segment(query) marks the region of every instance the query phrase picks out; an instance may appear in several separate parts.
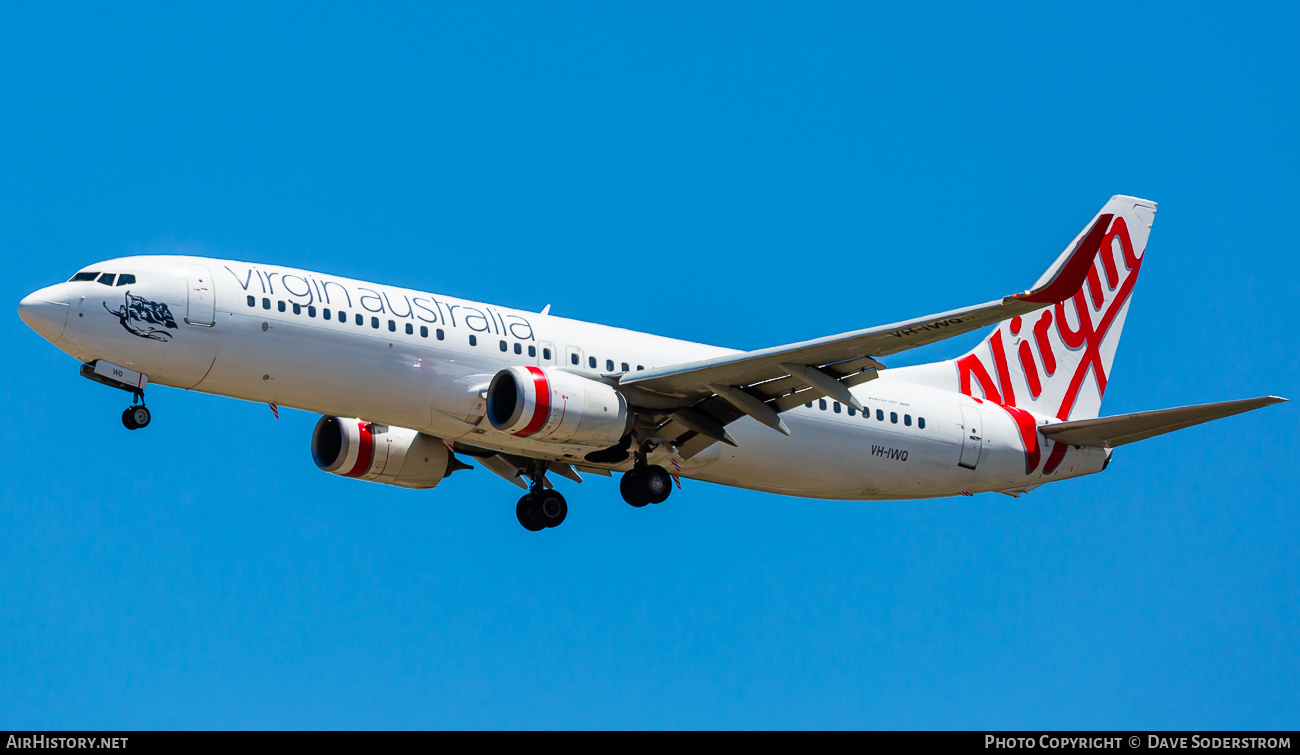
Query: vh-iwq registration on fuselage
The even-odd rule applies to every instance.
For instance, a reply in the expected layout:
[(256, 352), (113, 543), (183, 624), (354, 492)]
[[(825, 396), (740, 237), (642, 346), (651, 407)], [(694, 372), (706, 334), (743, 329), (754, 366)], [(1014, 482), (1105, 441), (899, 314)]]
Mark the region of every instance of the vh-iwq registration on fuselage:
[[(1107, 466), (1114, 447), (1285, 400), (1273, 396), (1101, 418), (1100, 407), (1155, 215), (1154, 202), (1117, 195), (1090, 221), (1033, 287), (1023, 293), (931, 316), (757, 351), (742, 352), (389, 286), (269, 265), (185, 256), (138, 256), (101, 261), (22, 300), (19, 315), (38, 333), (82, 363), (81, 375), (133, 394), (121, 420), (131, 430), (149, 425), (146, 386), (166, 385), (322, 414), (310, 442), (314, 463), (332, 474), (412, 488), (433, 488), (453, 472), (482, 467), (527, 491), (516, 503), (517, 520), (530, 531), (556, 526), (567, 516), (567, 504), (552, 479), (621, 473), (621, 497), (635, 507), (662, 502), (683, 478), (795, 496), (850, 500), (909, 499), (990, 492), (1018, 495), (1045, 483), (1099, 472)], [(991, 325), (989, 336), (968, 354), (946, 361), (889, 370), (877, 359)]]

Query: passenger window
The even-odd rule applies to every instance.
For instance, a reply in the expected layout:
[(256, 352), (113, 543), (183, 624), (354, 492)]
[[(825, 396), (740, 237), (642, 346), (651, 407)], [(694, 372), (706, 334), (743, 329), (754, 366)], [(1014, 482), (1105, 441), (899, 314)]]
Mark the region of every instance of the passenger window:
[(358, 312), (354, 317), (355, 324), (358, 326), (363, 326), (364, 322), (364, 317)]
[(70, 282), (85, 281), (94, 281), (99, 276), (99, 272), (81, 272), (74, 275), (70, 280)]
[[(395, 321), (390, 319), (388, 322), (388, 330), (391, 332), (396, 332), (397, 329)], [(410, 327), (408, 324), (408, 328)]]
[(856, 411), (854, 408), (850, 407), (846, 409), (849, 416), (854, 416), (856, 415)]
[(825, 411), (827, 408), (827, 403), (825, 399), (819, 399), (818, 401), (820, 410)]
[(405, 323), (405, 333), (408, 335), (413, 335), (414, 331), (413, 324), (409, 323)]
[(549, 362), (551, 359), (551, 352), (550, 348), (543, 348), (543, 359)]
[(614, 363), (612, 359), (606, 359), (606, 372), (612, 373), (614, 370)]
[(499, 347), (500, 351), (504, 353), (508, 351), (508, 343), (504, 340), (499, 341)]
[(594, 369), (596, 368), (596, 359), (593, 355), (588, 358), (589, 368)]
[(328, 307), (323, 310), (323, 319), (328, 320), (332, 319), (331, 311)]
[(473, 346), (477, 346), (477, 339), (475, 335), (471, 335), (468, 337), (469, 345)]
[(883, 410), (878, 409), (876, 413), (877, 420), (880, 421), (884, 421), (884, 414)]
[(805, 405), (806, 407), (811, 409), (813, 405), (812, 402), (807, 402)]
[(912, 419), (910, 414), (904, 414), (904, 425), (910, 427), (912, 423)]
[(106, 274), (102, 274), (98, 280), (102, 284), (108, 286), (113, 286), (116, 278), (116, 274), (104, 273)]
[(296, 316), (301, 314), (301, 305), (297, 303), (292, 303), (293, 312)]
[(422, 338), (428, 338), (428, 330), (427, 326), (420, 326), (420, 334)]
[(271, 304), (269, 298), (262, 298), (262, 308), (265, 310), (271, 310)]
[(522, 354), (522, 345), (519, 343), (514, 343), (513, 350), (516, 355)]
[(437, 340), (444, 340), (445, 335), (443, 330), (439, 328), (436, 331), (436, 336)]
[(309, 318), (315, 318), (317, 315), (317, 311), (316, 307), (312, 306), (308, 306), (307, 310)]
[(372, 316), (371, 319), (371, 324), (373, 329), (377, 329), (380, 327), (380, 323), (379, 318)]
[(134, 284), (136, 283), (136, 276), (132, 274), (122, 274), (118, 276), (117, 286), (122, 286)]
[(250, 307), (256, 307), (256, 298), (251, 295), (247, 297), (247, 305)]
[(282, 313), (286, 311), (286, 307), (285, 302), (281, 300), (277, 302), (277, 307), (278, 311)]
[(898, 420), (898, 416), (896, 412), (890, 412), (890, 420), (892, 424), (897, 424)]
[(833, 413), (841, 413), (841, 406), (840, 402), (833, 402)]
[(644, 367), (641, 365), (637, 365), (636, 369), (638, 370), (636, 371), (640, 371), (644, 370)]
[(923, 418), (918, 418), (918, 428), (922, 430), (926, 429), (925, 428), (925, 419)]
[(570, 354), (571, 364), (575, 365), (575, 366), (579, 364), (579, 358), (576, 352)]
[(532, 345), (528, 345), (528, 354), (531, 358), (536, 356), (536, 347)]
[(625, 373), (630, 371), (629, 367), (629, 363), (624, 362), (620, 364), (621, 368), (621, 370)]
[(347, 322), (347, 316), (346, 312), (342, 311), (337, 311), (337, 318), (339, 322)]

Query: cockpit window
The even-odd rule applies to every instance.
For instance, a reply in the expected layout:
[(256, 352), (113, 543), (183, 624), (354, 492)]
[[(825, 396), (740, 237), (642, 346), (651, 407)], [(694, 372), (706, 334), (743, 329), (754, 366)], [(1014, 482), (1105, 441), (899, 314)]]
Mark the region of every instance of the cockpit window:
[(135, 284), (138, 280), (134, 274), (125, 274), (101, 273), (93, 271), (87, 271), (85, 272), (79, 272), (69, 279), (69, 282), (92, 281), (98, 280), (101, 284), (108, 286), (123, 286)]

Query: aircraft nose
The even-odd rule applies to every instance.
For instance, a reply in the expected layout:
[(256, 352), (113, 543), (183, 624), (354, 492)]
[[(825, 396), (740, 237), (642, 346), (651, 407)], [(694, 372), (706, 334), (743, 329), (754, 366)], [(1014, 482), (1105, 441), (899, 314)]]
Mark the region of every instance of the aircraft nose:
[(22, 299), (18, 308), (21, 319), (41, 336), (54, 343), (62, 336), (66, 325), (69, 309), (65, 290), (59, 284), (41, 289)]

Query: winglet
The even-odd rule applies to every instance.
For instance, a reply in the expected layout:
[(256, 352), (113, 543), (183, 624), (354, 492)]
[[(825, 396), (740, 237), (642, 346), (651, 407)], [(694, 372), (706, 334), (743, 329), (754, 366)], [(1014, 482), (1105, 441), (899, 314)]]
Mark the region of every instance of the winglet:
[(1108, 212), (1099, 215), (1088, 230), (1084, 233), (1068, 256), (1058, 262), (1046, 275), (1047, 281), (1043, 284), (1023, 293), (1007, 297), (1015, 300), (1045, 304), (1054, 304), (1065, 300), (1081, 289), (1114, 216)]

